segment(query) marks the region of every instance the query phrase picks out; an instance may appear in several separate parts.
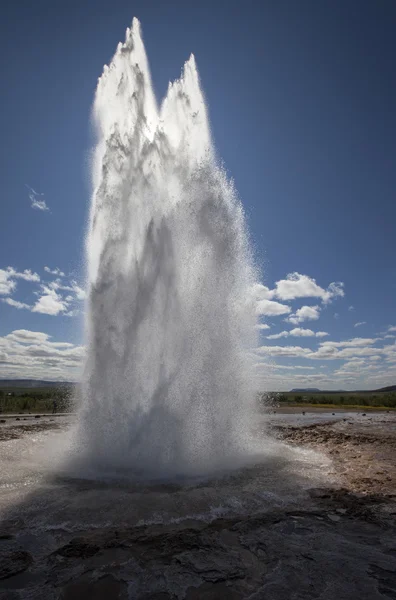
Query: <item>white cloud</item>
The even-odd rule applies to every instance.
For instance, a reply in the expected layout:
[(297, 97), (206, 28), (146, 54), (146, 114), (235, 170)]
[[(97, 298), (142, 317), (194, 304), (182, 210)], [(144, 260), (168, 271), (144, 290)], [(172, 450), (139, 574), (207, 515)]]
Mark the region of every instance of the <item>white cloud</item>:
[(289, 334), (290, 336), (301, 337), (313, 337), (315, 336), (315, 332), (310, 329), (300, 328), (295, 328), (291, 330), (290, 330)]
[(35, 312), (55, 316), (66, 311), (68, 307), (68, 303), (58, 294), (54, 291), (43, 285), (44, 294), (41, 296), (32, 309), (32, 312)]
[(314, 370), (315, 368), (310, 366), (290, 365), (275, 365), (274, 368), (276, 370)]
[(16, 282), (11, 278), (11, 273), (7, 270), (0, 269), (0, 295), (4, 295), (6, 296), (10, 294), (14, 291), (16, 286)]
[(293, 324), (298, 324), (307, 320), (315, 320), (319, 319), (320, 310), (320, 306), (304, 306), (299, 309), (293, 314), (284, 320)]
[(13, 267), (8, 267), (7, 271), (9, 272), (11, 277), (13, 278), (17, 278), (22, 279), (29, 282), (40, 282), (40, 277), (37, 273), (33, 272), (29, 269), (25, 269), (23, 272), (19, 272), (12, 268)]
[(7, 304), (18, 309), (29, 309), (30, 311), (31, 306), (27, 304), (22, 302), (17, 301), (11, 298), (7, 297), (2, 299), (2, 302)]
[(388, 362), (392, 362), (396, 361), (396, 343), (389, 345), (385, 345), (382, 349), (386, 359)]
[(257, 301), (265, 299), (271, 299), (273, 298), (275, 294), (275, 290), (271, 290), (266, 286), (262, 284), (255, 284), (252, 288), (252, 294), (253, 296)]
[(73, 292), (74, 291), (78, 300), (83, 300), (86, 298), (86, 294), (85, 290), (80, 287), (74, 280), (72, 283)]
[(341, 282), (334, 282), (330, 284), (326, 290), (317, 284), (316, 280), (306, 275), (295, 272), (287, 275), (286, 279), (276, 282), (275, 289), (275, 293), (276, 297), (282, 300), (293, 300), (297, 298), (309, 298), (307, 297), (320, 298), (325, 303), (329, 302), (334, 298), (338, 296), (344, 296), (343, 283)]
[(10, 295), (16, 288), (17, 283), (16, 283), (15, 279), (22, 279), (29, 282), (40, 282), (40, 276), (29, 269), (19, 272), (12, 267), (7, 267), (7, 269), (0, 269), (0, 295)]
[(258, 301), (256, 305), (256, 314), (266, 316), (276, 316), (291, 313), (291, 308), (284, 304), (274, 301), (266, 299), (261, 299), (263, 300)]
[(335, 320), (339, 319), (339, 313), (334, 313), (334, 319), (337, 319)]
[(354, 326), (355, 328), (367, 324), (367, 322), (358, 322), (354, 324)]
[(81, 312), (81, 311), (77, 309), (74, 309), (69, 311), (63, 314), (66, 316), (69, 317), (75, 317), (82, 313)]
[(324, 337), (330, 335), (326, 332), (320, 331), (319, 332), (315, 332), (309, 329), (299, 328), (295, 328), (291, 330), (290, 329), (289, 335), (291, 336), (306, 337)]
[[(375, 346), (376, 342), (381, 342), (382, 338), (354, 338), (347, 340), (320, 342), (317, 349), (304, 348), (300, 346), (264, 346), (255, 350), (256, 360), (261, 362), (256, 364), (254, 380), (259, 390), (286, 390), (295, 387), (312, 387), (310, 383), (323, 389), (374, 389), (393, 384), (396, 379), (396, 342), (380, 347)], [(309, 367), (310, 374), (298, 374), (299, 365), (292, 365), (276, 364), (275, 361), (282, 363), (287, 358), (319, 362), (318, 367)], [(320, 362), (337, 361), (334, 371), (331, 363), (326, 366)], [(322, 368), (326, 368), (326, 373), (320, 372)]]
[(86, 296), (85, 290), (79, 286), (75, 280), (72, 280), (69, 285), (62, 282), (61, 279), (58, 278), (48, 283), (48, 288), (55, 291), (61, 290), (66, 291), (74, 292), (75, 296), (77, 300), (85, 300)]
[(47, 266), (45, 266), (44, 269), (47, 273), (61, 277), (62, 277), (66, 276), (64, 275), (66, 274), (57, 267), (56, 268), (52, 270)]
[[(26, 184), (25, 185), (29, 191), (28, 195), (31, 202), (31, 207), (38, 210), (43, 211), (48, 211), (49, 209), (44, 199), (44, 194), (36, 192), (35, 190)], [(42, 198), (41, 200), (38, 198)]]
[(359, 347), (371, 345), (378, 341), (378, 338), (354, 338), (344, 341), (326, 341), (321, 343), (321, 346), (331, 347)]
[(268, 354), (272, 356), (298, 357), (304, 357), (311, 354), (313, 352), (308, 348), (303, 348), (299, 346), (263, 346), (256, 349), (259, 354)]
[(285, 331), (283, 331), (277, 334), (273, 334), (265, 337), (268, 339), (278, 339), (283, 337), (287, 337), (289, 334), (289, 332)]
[(297, 337), (324, 337), (329, 335), (328, 333), (323, 331), (315, 332), (310, 329), (299, 328), (295, 328), (289, 331), (283, 331), (277, 334), (273, 334), (265, 337), (268, 339), (279, 339), (279, 338), (292, 336)]
[(266, 324), (264, 324), (260, 323), (256, 325), (256, 328), (260, 330), (266, 330), (270, 329), (270, 326)]
[(351, 306), (348, 307), (348, 311), (354, 311), (355, 309), (355, 307), (351, 305)]
[[(3, 302), (15, 308), (30, 310), (34, 312), (52, 315), (63, 313), (70, 317), (80, 314), (80, 310), (71, 306), (75, 302), (79, 302), (85, 299), (86, 295), (85, 290), (78, 285), (77, 281), (73, 280), (64, 284), (60, 278), (66, 275), (58, 268), (52, 270), (45, 266), (45, 271), (52, 274), (56, 272), (59, 277), (47, 284), (42, 284), (32, 293), (40, 298), (32, 306), (25, 302), (22, 302), (14, 298), (10, 298), (2, 299)], [(17, 279), (21, 279), (31, 283), (40, 283), (40, 275), (30, 269), (19, 271), (12, 267), (7, 267), (7, 269), (0, 269), (0, 296), (10, 296), (15, 290), (17, 286)], [(60, 292), (62, 290), (67, 290), (72, 293), (64, 298)]]
[(256, 353), (261, 354), (267, 354), (271, 356), (280, 356), (301, 357), (316, 360), (331, 360), (355, 358), (365, 356), (376, 356), (386, 355), (388, 361), (396, 360), (396, 344), (382, 348), (370, 347), (378, 340), (370, 338), (353, 338), (355, 339), (345, 341), (335, 342), (328, 341), (320, 343), (319, 347), (316, 351), (309, 348), (305, 348), (298, 346), (263, 346), (256, 349)]
[(80, 376), (85, 354), (85, 348), (81, 346), (76, 346), (68, 342), (51, 342), (48, 334), (26, 330), (15, 330), (4, 337), (0, 337), (0, 378), (36, 378), (54, 380), (77, 380)]
[(338, 369), (334, 373), (335, 376), (341, 376), (350, 375), (354, 376), (358, 375), (359, 376), (364, 373), (368, 373), (372, 371), (378, 371), (378, 365), (372, 364), (367, 363), (365, 359), (352, 359), (347, 361)]
[(49, 339), (49, 335), (42, 332), (30, 331), (32, 330), (19, 329), (21, 330), (15, 330), (6, 336), (7, 340), (17, 341), (19, 343), (29, 344), (34, 342), (35, 343), (40, 343), (45, 342)]
[(392, 332), (396, 332), (396, 326), (389, 326), (387, 330), (388, 333)]

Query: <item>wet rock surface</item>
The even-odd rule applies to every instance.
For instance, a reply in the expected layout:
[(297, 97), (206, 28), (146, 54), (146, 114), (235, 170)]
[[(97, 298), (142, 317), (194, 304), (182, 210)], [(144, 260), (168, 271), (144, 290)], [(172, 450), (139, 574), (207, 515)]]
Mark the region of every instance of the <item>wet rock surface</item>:
[[(396, 532), (394, 526), (371, 513), (370, 520), (348, 515), (350, 498), (333, 497), (322, 489), (323, 498), (318, 499), (320, 505), (316, 511), (279, 512), (240, 519), (219, 519), (209, 523), (192, 522), (178, 525), (137, 527), (128, 529), (109, 528), (85, 533), (67, 540), (59, 538), (57, 550), (33, 558), (26, 552), (8, 547), (6, 554), (2, 554), (2, 578), (0, 588), (19, 598), (54, 598), (65, 599), (106, 598), (135, 599), (164, 598), (178, 599), (269, 598), (275, 600), (319, 598), (329, 600), (336, 598), (378, 600), (396, 597)], [(29, 569), (30, 580), (18, 574)]]
[[(394, 488), (394, 437), (392, 427), (366, 428), (358, 422), (347, 426), (341, 421), (316, 426), (276, 428), (276, 434), (292, 444), (324, 450), (332, 460), (331, 467), (339, 476), (340, 485), (311, 487), (306, 490), (306, 499), (298, 509), (290, 504), (265, 511), (203, 520), (191, 517), (167, 523), (133, 524), (121, 518), (108, 524), (79, 526), (76, 530), (62, 523), (62, 515), (51, 516), (44, 527), (41, 513), (45, 510), (45, 492), (40, 500), (40, 521), (32, 507), (39, 499), (33, 495), (26, 502), (25, 511), (6, 514), (0, 526), (0, 600), (78, 600), (82, 599), (191, 600), (249, 599), (254, 600), (383, 600), (396, 598), (396, 512)], [(169, 484), (160, 489), (178, 502), (178, 487)], [(77, 496), (90, 490), (88, 483), (82, 481), (75, 489)], [(93, 490), (93, 499), (106, 493), (106, 487), (97, 485)], [(377, 483), (365, 482), (378, 470)], [(91, 512), (100, 511), (97, 504), (92, 506)]]

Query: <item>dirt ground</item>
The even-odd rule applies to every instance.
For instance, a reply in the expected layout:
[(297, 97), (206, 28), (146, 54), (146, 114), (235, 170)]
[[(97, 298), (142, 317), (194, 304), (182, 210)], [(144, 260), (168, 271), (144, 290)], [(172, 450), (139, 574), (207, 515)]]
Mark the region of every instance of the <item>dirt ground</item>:
[(280, 438), (288, 443), (312, 448), (325, 453), (332, 459), (334, 471), (342, 482), (343, 487), (354, 493), (373, 494), (382, 495), (390, 500), (396, 497), (396, 414), (385, 413), (377, 415), (363, 414), (358, 420), (342, 417), (337, 421), (323, 424), (314, 424), (303, 427), (279, 426), (274, 428), (274, 433)]

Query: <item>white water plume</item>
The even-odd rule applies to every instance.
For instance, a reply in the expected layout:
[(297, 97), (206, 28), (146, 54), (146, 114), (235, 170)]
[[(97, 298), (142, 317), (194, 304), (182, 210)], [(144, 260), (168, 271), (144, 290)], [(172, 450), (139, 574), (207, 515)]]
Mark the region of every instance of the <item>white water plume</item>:
[(97, 470), (127, 469), (145, 476), (205, 473), (243, 463), (250, 449), (254, 394), (254, 384), (248, 349), (256, 346), (256, 319), (250, 291), (256, 279), (242, 208), (233, 187), (215, 158), (207, 111), (193, 54), (185, 64), (180, 79), (170, 85), (160, 109), (155, 98), (139, 23), (135, 18), (131, 29), (127, 30), (125, 44), (119, 44), (109, 67), (105, 67), (97, 85), (93, 115), (98, 137), (92, 166), (93, 192), (87, 244), (88, 276), (88, 307), (86, 323), (88, 354), (83, 384), (83, 403), (79, 417), (80, 456)]

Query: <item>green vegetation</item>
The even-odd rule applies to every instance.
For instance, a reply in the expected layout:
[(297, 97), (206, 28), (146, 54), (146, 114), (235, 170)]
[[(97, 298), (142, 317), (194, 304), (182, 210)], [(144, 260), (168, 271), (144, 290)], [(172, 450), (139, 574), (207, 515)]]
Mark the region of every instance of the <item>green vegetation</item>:
[(73, 398), (73, 389), (69, 387), (55, 387), (32, 388), (20, 387), (0, 387), (0, 413), (37, 413), (52, 412), (54, 400), (56, 401), (56, 412), (68, 412), (72, 410)]
[(377, 408), (396, 409), (396, 392), (356, 392), (324, 393), (318, 392), (305, 394), (301, 392), (284, 392), (280, 393), (268, 394), (272, 401), (281, 405), (296, 406), (306, 406), (336, 408), (334, 407), (365, 408)]

